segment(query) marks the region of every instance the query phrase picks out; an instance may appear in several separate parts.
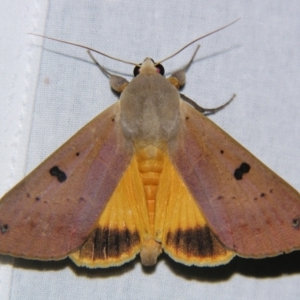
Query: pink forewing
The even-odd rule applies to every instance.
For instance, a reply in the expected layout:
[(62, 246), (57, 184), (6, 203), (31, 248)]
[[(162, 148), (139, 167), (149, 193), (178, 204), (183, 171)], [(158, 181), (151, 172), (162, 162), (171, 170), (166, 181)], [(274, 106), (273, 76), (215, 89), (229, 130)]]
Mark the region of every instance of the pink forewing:
[[(21, 257), (43, 259), (59, 259), (66, 256), (73, 250), (81, 246), (92, 230), (102, 210), (109, 199), (131, 159), (132, 151), (126, 144), (116, 117), (119, 112), (119, 105), (115, 104), (102, 113), (84, 127), (39, 166), (22, 180), (19, 184), (4, 196), (0, 203), (0, 252)], [(51, 176), (49, 170), (54, 167), (55, 176)]]
[[(217, 236), (224, 245), (242, 256), (253, 257), (273, 256), (283, 252), (289, 252), (300, 248), (300, 231), (298, 225), (300, 213), (300, 194), (290, 186), (206, 117), (186, 103), (182, 103), (183, 126), (180, 135), (170, 149), (171, 158), (205, 216), (208, 223)], [(242, 171), (242, 166), (250, 167), (250, 170)]]

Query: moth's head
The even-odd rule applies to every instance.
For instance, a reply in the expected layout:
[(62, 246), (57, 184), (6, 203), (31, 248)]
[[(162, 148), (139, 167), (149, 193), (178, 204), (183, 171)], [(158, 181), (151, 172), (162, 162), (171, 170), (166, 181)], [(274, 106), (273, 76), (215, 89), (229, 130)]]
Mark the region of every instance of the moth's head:
[(159, 74), (164, 75), (164, 68), (161, 64), (157, 63), (155, 63), (153, 59), (147, 57), (142, 64), (136, 65), (133, 72), (135, 77), (139, 75), (140, 74), (154, 74), (158, 73)]

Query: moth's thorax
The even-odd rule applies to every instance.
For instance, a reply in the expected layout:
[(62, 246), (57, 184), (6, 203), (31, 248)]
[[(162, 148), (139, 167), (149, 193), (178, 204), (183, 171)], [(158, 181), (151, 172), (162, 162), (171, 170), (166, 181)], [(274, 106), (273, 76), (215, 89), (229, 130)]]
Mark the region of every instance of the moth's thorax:
[(146, 143), (155, 144), (162, 142), (167, 142), (176, 136), (179, 130), (180, 118), (179, 108), (180, 96), (176, 88), (161, 75), (155, 72), (146, 73), (143, 72), (133, 79), (122, 93), (120, 100), (121, 114), (120, 114), (122, 130), (125, 136), (133, 141), (142, 141)]

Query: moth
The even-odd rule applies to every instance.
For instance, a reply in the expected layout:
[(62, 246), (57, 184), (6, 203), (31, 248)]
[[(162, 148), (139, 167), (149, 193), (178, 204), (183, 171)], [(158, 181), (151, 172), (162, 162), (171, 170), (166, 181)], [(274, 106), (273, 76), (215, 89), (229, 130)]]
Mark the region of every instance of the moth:
[(147, 57), (141, 65), (135, 65), (134, 78), (129, 82), (123, 78), (109, 73), (99, 66), (110, 78), (111, 87), (121, 94), (119, 101), (108, 108), (85, 126), (3, 197), (0, 203), (0, 253), (29, 259), (44, 260), (60, 260), (69, 256), (77, 265), (91, 268), (117, 266), (129, 261), (139, 254), (143, 265), (150, 266), (155, 265), (162, 250), (175, 260), (187, 265), (214, 266), (227, 263), (236, 255), (248, 258), (263, 258), (300, 249), (300, 194), (268, 168), (203, 114), (212, 111), (200, 108), (177, 90), (185, 83), (185, 72), (191, 62), (183, 69), (172, 74), (170, 78), (164, 78), (162, 65)]

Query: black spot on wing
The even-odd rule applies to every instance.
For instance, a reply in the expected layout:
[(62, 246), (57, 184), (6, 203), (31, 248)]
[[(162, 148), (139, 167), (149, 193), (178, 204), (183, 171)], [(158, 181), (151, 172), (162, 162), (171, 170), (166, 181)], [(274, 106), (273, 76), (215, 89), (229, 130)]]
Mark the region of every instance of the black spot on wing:
[(260, 198), (264, 199), (268, 197), (268, 195), (273, 193), (273, 189), (271, 189), (269, 190), (269, 194), (266, 192), (262, 192), (252, 199), (254, 200), (255, 200), (255, 201), (260, 199)]
[(235, 179), (240, 180), (241, 180), (244, 174), (249, 172), (250, 170), (250, 165), (244, 162), (235, 170), (234, 175)]
[(53, 166), (55, 167), (52, 167), (49, 171), (52, 176), (57, 177), (57, 180), (62, 183), (63, 182), (67, 179), (66, 173), (61, 170), (60, 170), (58, 166)]
[(80, 197), (78, 200), (78, 202), (86, 202), (86, 199), (84, 197)]
[(8, 224), (0, 224), (0, 230), (2, 234), (6, 233), (9, 229), (9, 228)]
[(300, 217), (296, 217), (298, 218), (294, 218), (292, 221), (292, 225), (295, 229), (299, 230), (300, 226)]

